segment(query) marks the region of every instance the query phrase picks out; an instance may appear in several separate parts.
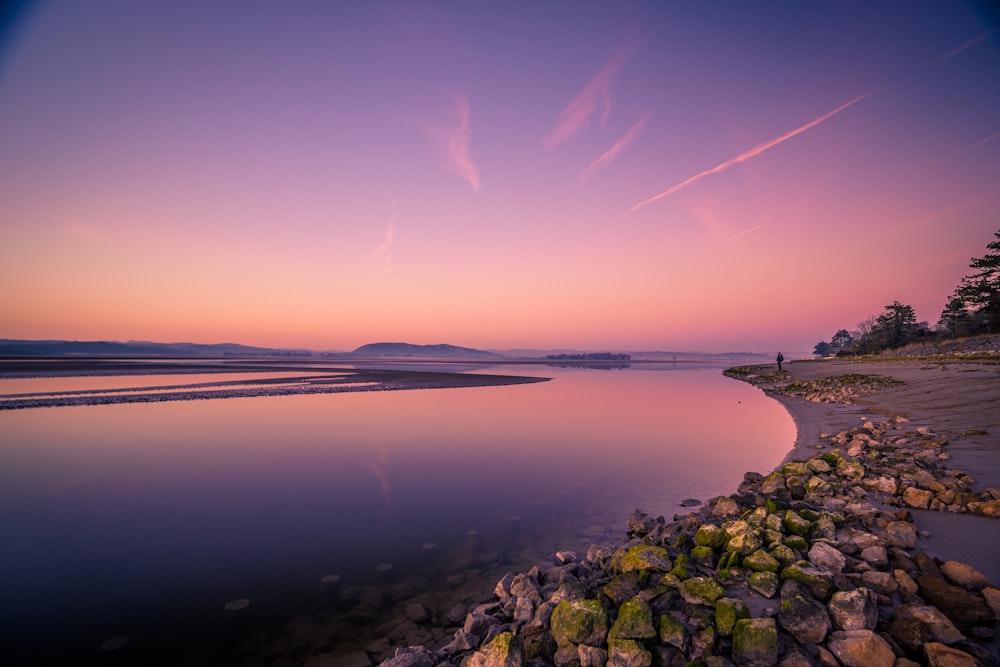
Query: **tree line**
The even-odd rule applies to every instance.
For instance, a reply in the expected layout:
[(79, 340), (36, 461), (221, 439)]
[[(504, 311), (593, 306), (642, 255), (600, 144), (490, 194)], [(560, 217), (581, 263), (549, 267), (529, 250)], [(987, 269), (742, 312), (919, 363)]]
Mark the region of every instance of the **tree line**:
[(870, 316), (858, 323), (853, 331), (842, 329), (836, 332), (829, 341), (821, 341), (815, 345), (814, 354), (818, 356), (842, 356), (862, 354), (875, 354), (917, 342), (937, 341), (1000, 332), (1000, 230), (995, 240), (987, 244), (987, 253), (982, 257), (972, 259), (969, 266), (974, 271), (963, 278), (950, 296), (937, 324), (932, 329), (926, 321), (918, 323), (913, 308), (898, 301), (886, 306), (883, 313)]

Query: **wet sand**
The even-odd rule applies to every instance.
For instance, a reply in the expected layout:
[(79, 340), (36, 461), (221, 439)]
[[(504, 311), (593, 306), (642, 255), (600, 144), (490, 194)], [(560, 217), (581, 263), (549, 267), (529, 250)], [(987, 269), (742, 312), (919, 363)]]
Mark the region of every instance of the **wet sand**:
[[(908, 419), (910, 428), (925, 427), (948, 439), (949, 467), (963, 471), (976, 480), (973, 491), (979, 492), (989, 488), (1000, 488), (1000, 364), (995, 362), (948, 360), (941, 361), (804, 361), (785, 364), (793, 380), (804, 381), (854, 373), (890, 377), (904, 384), (858, 397), (853, 405), (822, 403), (766, 392), (784, 406), (795, 422), (798, 432), (796, 444), (785, 460), (804, 459), (832, 448), (828, 440), (819, 439), (822, 433), (831, 435), (870, 420), (880, 421), (902, 416)], [(1000, 520), (936, 511), (912, 510), (918, 529), (926, 533), (920, 544), (926, 552), (945, 560), (954, 559), (971, 565), (1000, 585)]]

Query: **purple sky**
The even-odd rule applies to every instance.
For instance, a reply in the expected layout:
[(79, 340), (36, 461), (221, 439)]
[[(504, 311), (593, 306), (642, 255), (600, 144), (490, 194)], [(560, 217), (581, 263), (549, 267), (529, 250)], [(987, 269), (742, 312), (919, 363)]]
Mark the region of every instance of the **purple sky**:
[(1000, 15), (985, 2), (138, 2), (62, 0), (29, 5), (4, 29), (0, 58), (0, 337), (222, 342), (343, 350), (381, 339), (489, 348), (556, 347), (809, 353), (814, 344), (899, 300), (914, 306), (919, 319), (936, 322), (948, 296), (1000, 227)]

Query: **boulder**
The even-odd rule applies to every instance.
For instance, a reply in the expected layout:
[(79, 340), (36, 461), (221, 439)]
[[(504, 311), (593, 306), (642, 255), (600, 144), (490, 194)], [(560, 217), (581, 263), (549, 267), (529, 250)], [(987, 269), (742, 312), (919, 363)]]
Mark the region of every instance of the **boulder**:
[(510, 631), (498, 634), (479, 651), (473, 654), (466, 663), (466, 667), (522, 667), (525, 663), (525, 656), (523, 648)]
[(809, 551), (807, 557), (811, 563), (827, 571), (835, 574), (842, 572), (846, 564), (846, 557), (836, 548), (824, 542), (816, 542)]
[(645, 640), (657, 637), (657, 631), (654, 627), (652, 611), (648, 602), (640, 597), (633, 597), (623, 603), (619, 609), (618, 616), (611, 628), (609, 634), (609, 639), (630, 639)]
[(780, 567), (779, 561), (769, 553), (763, 549), (758, 549), (748, 556), (743, 561), (743, 566), (748, 569), (759, 572), (764, 571), (776, 573)]
[(607, 637), (608, 629), (608, 616), (603, 606), (597, 600), (564, 600), (557, 605), (552, 614), (551, 623), (551, 633), (560, 646), (570, 643), (597, 646), (601, 645)]
[(961, 630), (965, 630), (975, 625), (992, 626), (996, 621), (994, 614), (983, 598), (962, 588), (949, 584), (943, 579), (931, 576), (922, 575), (917, 578), (919, 594), (925, 601), (941, 610)]
[(581, 667), (606, 667), (608, 660), (608, 652), (602, 648), (589, 646), (584, 644), (578, 645), (578, 654)]
[(695, 577), (678, 583), (678, 590), (685, 601), (690, 604), (703, 605), (714, 607), (715, 601), (724, 596), (725, 592), (719, 583), (712, 578), (708, 577)]
[(628, 639), (613, 639), (608, 641), (608, 667), (650, 667), (652, 660), (652, 654), (639, 642)]
[(980, 663), (970, 654), (955, 648), (947, 646), (941, 643), (931, 642), (924, 645), (924, 653), (928, 667), (979, 667)]
[(844, 667), (893, 667), (895, 662), (895, 654), (887, 641), (871, 630), (848, 630), (831, 633), (826, 645), (830, 651)]
[(874, 630), (878, 620), (878, 612), (876, 602), (871, 592), (864, 587), (850, 591), (838, 591), (833, 594), (827, 606), (835, 630), (854, 630), (865, 629)]
[(819, 600), (824, 601), (829, 598), (831, 594), (835, 589), (835, 584), (832, 575), (804, 561), (799, 561), (784, 568), (781, 574), (783, 579), (796, 582), (806, 587), (812, 596)]
[(748, 583), (750, 588), (766, 598), (773, 598), (778, 591), (779, 587), (779, 578), (774, 572), (754, 572), (749, 577)]
[(781, 627), (788, 632), (801, 644), (820, 644), (831, 630), (831, 620), (824, 605), (798, 595), (782, 603), (778, 613), (777, 620)]
[(640, 544), (627, 549), (621, 556), (617, 563), (617, 570), (622, 573), (633, 571), (648, 570), (659, 572), (667, 572), (671, 570), (673, 565), (666, 549), (659, 546)]
[(672, 613), (665, 613), (660, 616), (658, 635), (660, 642), (665, 645), (673, 646), (682, 651), (686, 650), (686, 631), (684, 625)]
[(778, 634), (775, 620), (771, 618), (758, 618), (756, 619), (740, 619), (734, 627), (732, 652), (734, 663), (740, 667), (770, 667), (778, 661)]
[(724, 597), (716, 601), (715, 613), (716, 611), (715, 624), (716, 628), (720, 636), (730, 636), (737, 621), (743, 619), (750, 618), (751, 614), (746, 604), (741, 599)]
[(979, 591), (992, 585), (987, 577), (971, 566), (955, 561), (948, 561), (940, 566), (940, 570), (948, 582), (971, 591)]
[(921, 625), (925, 630), (926, 640), (947, 644), (953, 644), (966, 639), (963, 635), (947, 616), (935, 607), (927, 605), (917, 605), (905, 604), (896, 609), (895, 620), (905, 619), (912, 619)]

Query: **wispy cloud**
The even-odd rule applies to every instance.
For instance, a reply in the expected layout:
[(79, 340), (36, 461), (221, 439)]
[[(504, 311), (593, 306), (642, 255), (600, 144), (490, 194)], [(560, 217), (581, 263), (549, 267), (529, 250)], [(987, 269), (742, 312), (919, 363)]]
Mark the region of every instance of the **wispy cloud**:
[(709, 169), (701, 172), (655, 195), (632, 206), (626, 213), (630, 214), (645, 206), (665, 198), (690, 185), (706, 177), (726, 170), (731, 167), (751, 159), (784, 142), (820, 124), (864, 99), (874, 93), (870, 92), (861, 95), (825, 114), (795, 129), (778, 136)]
[(762, 223), (731, 236), (728, 240), (733, 241), (753, 232), (754, 232), (766, 227), (767, 225), (766, 223)]
[(591, 118), (600, 106), (601, 110), (601, 124), (605, 124), (611, 112), (611, 100), (610, 96), (611, 84), (628, 55), (628, 49), (623, 47), (602, 67), (597, 72), (580, 94), (563, 110), (551, 131), (544, 141), (545, 149), (551, 149), (570, 138), (581, 129), (589, 126)]
[(447, 158), (449, 162), (449, 171), (469, 182), (475, 192), (480, 192), (481, 184), (477, 167), (473, 161), (470, 148), (471, 138), (471, 114), (469, 101), (467, 95), (456, 93), (453, 97), (453, 110), (454, 116), (458, 123), (457, 127), (448, 135), (446, 143)]
[(383, 241), (370, 255), (373, 258), (381, 261), (384, 271), (392, 271), (392, 257), (391, 250), (396, 234), (396, 214), (394, 209), (390, 217)]
[(628, 147), (643, 130), (651, 117), (651, 112), (648, 112), (631, 127), (622, 138), (617, 141), (614, 145), (599, 157), (593, 161), (581, 172), (580, 177), (581, 184), (595, 171), (606, 168), (612, 164), (617, 158), (620, 153)]
[(969, 151), (992, 142), (1000, 138), (1000, 133), (996, 133), (990, 136), (989, 136), (961, 149), (956, 152), (962, 152)]
[(996, 27), (959, 46), (941, 57), (940, 61), (946, 60), (955, 56), (961, 53), (975, 45), (987, 39), (994, 34), (1000, 31), (1000, 27)]

